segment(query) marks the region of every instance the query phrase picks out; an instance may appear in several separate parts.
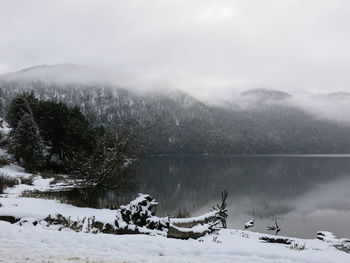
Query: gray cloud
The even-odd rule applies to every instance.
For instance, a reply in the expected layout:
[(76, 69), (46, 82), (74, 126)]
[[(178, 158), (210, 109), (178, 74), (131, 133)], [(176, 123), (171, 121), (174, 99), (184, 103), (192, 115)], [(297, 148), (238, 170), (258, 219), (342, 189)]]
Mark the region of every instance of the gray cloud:
[(58, 1), (36, 0), (0, 0), (0, 72), (7, 72), (38, 64), (72, 63), (90, 65), (98, 65), (110, 67), (120, 74), (127, 74), (139, 80), (134, 83), (160, 83), (182, 88), (196, 94), (209, 97), (214, 93), (225, 91), (261, 87), (280, 89), (289, 91), (304, 90), (318, 92), (344, 90), (349, 92), (350, 74), (350, 2), (345, 0), (282, 0), (224, 0), (220, 1), (198, 0), (152, 0), (148, 1), (136, 0), (121, 1), (117, 0), (62, 0)]

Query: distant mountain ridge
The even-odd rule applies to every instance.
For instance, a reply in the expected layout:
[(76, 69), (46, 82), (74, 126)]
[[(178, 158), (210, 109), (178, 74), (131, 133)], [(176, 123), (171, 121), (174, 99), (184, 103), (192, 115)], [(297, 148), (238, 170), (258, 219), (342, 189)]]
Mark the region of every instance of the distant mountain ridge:
[[(229, 107), (211, 106), (202, 102), (186, 93), (178, 90), (155, 90), (141, 93), (115, 85), (107, 81), (98, 81), (101, 76), (93, 76), (92, 81), (78, 81), (85, 73), (78, 76), (70, 82), (68, 76), (84, 71), (94, 72), (94, 67), (82, 68), (70, 65), (35, 67), (27, 70), (0, 76), (0, 91), (1, 105), (0, 114), (4, 118), (6, 108), (12, 99), (19, 93), (33, 91), (40, 100), (59, 100), (71, 105), (79, 106), (84, 113), (97, 125), (101, 124), (118, 128), (126, 126), (137, 134), (145, 149), (148, 154), (192, 154), (213, 153), (217, 154), (230, 153), (238, 154), (265, 153), (350, 153), (350, 127), (325, 120), (321, 120), (302, 110), (279, 102), (290, 99), (292, 95), (281, 91), (262, 89), (257, 89), (244, 92), (239, 96), (246, 98), (252, 98), (257, 101), (257, 107), (252, 110), (237, 110)], [(35, 72), (44, 70), (57, 77), (50, 79), (47, 74), (43, 79), (36, 76)], [(267, 101), (277, 102), (261, 107)]]

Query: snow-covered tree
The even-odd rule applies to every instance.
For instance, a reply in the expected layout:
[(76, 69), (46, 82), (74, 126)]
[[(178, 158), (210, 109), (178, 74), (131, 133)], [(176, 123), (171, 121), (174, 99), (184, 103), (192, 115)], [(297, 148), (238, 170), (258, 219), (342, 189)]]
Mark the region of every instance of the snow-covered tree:
[(19, 95), (11, 101), (10, 105), (9, 105), (7, 113), (6, 118), (8, 122), (12, 128), (17, 128), (18, 124), (22, 117), (25, 113), (29, 114), (33, 116), (33, 108), (36, 106), (33, 106), (37, 103), (37, 99), (35, 98), (33, 93), (29, 94), (25, 93)]
[(118, 134), (111, 132), (107, 132), (98, 139), (95, 151), (91, 156), (84, 160), (79, 170), (79, 176), (88, 184), (94, 186), (102, 186), (108, 188), (116, 188), (120, 185), (123, 185), (126, 180), (128, 180), (134, 162), (136, 162), (136, 157), (137, 151), (135, 147), (133, 135), (127, 131), (123, 131)]
[(66, 164), (66, 166), (72, 166), (67, 169), (73, 170), (72, 177), (86, 196), (86, 202), (93, 198), (96, 191), (103, 189), (119, 189), (128, 185), (130, 185), (135, 174), (135, 164), (137, 164), (137, 157), (139, 152), (140, 146), (135, 142), (133, 134), (129, 131), (126, 130), (121, 132), (117, 133), (111, 131), (105, 132), (98, 138), (94, 153), (87, 157), (77, 155)]
[(25, 112), (18, 123), (17, 127), (11, 131), (10, 138), (10, 150), (14, 155), (16, 161), (20, 164), (24, 166), (27, 171), (32, 171), (38, 168), (42, 165), (43, 161), (43, 145), (42, 141), (40, 137), (39, 130), (33, 118), (32, 114)]

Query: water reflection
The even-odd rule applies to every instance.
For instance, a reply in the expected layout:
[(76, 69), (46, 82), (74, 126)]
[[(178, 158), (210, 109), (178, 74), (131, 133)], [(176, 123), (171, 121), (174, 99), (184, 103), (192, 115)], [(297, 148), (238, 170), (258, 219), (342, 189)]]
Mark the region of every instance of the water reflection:
[[(221, 191), (226, 188), (229, 193), (229, 208), (230, 214), (228, 223), (229, 227), (242, 229), (245, 222), (256, 217), (256, 226), (251, 230), (255, 231), (266, 232), (266, 226), (271, 224), (270, 217), (275, 216), (283, 217), (280, 223), (282, 230), (279, 234), (303, 237), (315, 237), (316, 230), (329, 230), (340, 236), (350, 236), (350, 229), (347, 224), (350, 220), (350, 158), (342, 157), (275, 157), (204, 156), (187, 156), (185, 157), (150, 157), (141, 164), (139, 177), (139, 183), (135, 192), (145, 192), (150, 194), (160, 201), (159, 215), (169, 214), (173, 215), (180, 211), (189, 211), (191, 215), (197, 215), (208, 210), (212, 205), (219, 201)], [(109, 192), (102, 200), (102, 204), (118, 200), (122, 202), (132, 197), (135, 193), (124, 196), (114, 192)]]

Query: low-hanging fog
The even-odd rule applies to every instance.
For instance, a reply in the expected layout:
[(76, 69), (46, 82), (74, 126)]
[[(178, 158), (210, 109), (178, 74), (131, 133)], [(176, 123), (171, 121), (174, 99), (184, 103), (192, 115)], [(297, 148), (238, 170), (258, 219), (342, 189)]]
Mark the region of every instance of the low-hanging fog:
[[(301, 91), (281, 92), (281, 90), (277, 90), (258, 88), (259, 89), (254, 89), (224, 93), (212, 98), (206, 97), (202, 98), (202, 100), (215, 106), (221, 106), (229, 104), (230, 107), (236, 110), (256, 110), (262, 107), (267, 106), (281, 105), (295, 107), (309, 113), (315, 117), (315, 118), (335, 121), (339, 123), (350, 124), (350, 93), (346, 92), (315, 92)], [(276, 97), (273, 95), (280, 92), (286, 96), (282, 98)], [(248, 96), (244, 93), (251, 92)]]
[(152, 93), (161, 94), (171, 94), (172, 90), (181, 90), (188, 93), (208, 105), (228, 108), (237, 111), (244, 111), (257, 110), (262, 107), (269, 106), (280, 105), (295, 107), (311, 114), (316, 118), (330, 120), (346, 124), (350, 124), (350, 93), (346, 92), (334, 92), (330, 91), (326, 92), (321, 91), (317, 92), (295, 90), (287, 91), (283, 91), (283, 89), (269, 89), (261, 87), (253, 89), (222, 89), (221, 92), (216, 92), (211, 94), (212, 90), (208, 89), (203, 93), (199, 92), (179, 86), (171, 85), (165, 82), (154, 82), (143, 79), (127, 74), (116, 71), (110, 67), (90, 66), (85, 66), (70, 64), (60, 64), (51, 66), (38, 66), (29, 68), (16, 72), (2, 75), (0, 79), (29, 81), (33, 80), (37, 80), (62, 84), (74, 83), (80, 85), (96, 85), (94, 86), (106, 85), (118, 88), (128, 89), (139, 94), (148, 94)]
[(197, 93), (214, 93), (221, 90), (242, 89), (261, 87), (286, 90), (331, 91), (349, 90), (350, 37), (350, 3), (345, 0), (322, 1), (314, 0), (305, 1), (299, 0), (276, 1), (272, 0), (236, 0), (203, 1), (189, 0), (183, 1), (161, 0), (142, 1), (138, 0), (127, 1), (115, 0), (88, 1), (78, 0), (47, 1), (43, 0), (13, 1), (0, 0), (0, 72), (8, 72), (35, 65), (67, 63), (108, 66), (137, 78), (182, 87)]
[[(180, 89), (206, 102), (213, 104), (236, 103), (236, 109), (242, 109), (241, 91), (262, 88), (287, 92), (292, 97), (267, 103), (284, 103), (298, 107), (311, 113), (316, 117), (349, 122), (350, 104), (349, 94), (340, 92), (350, 92), (350, 36), (350, 3), (345, 0), (324, 1), (312, 0), (307, 1), (297, 0), (276, 1), (242, 0), (200, 1), (192, 0), (180, 1), (162, 0), (140, 1), (103, 0), (99, 1), (67, 0), (59, 1), (29, 0), (24, 2), (19, 0), (8, 1), (0, 0), (0, 73), (7, 73), (36, 65), (49, 64), (65, 64), (58, 69), (61, 76), (54, 81), (105, 82), (119, 86), (143, 90), (147, 88), (171, 88)], [(71, 69), (69, 63), (89, 66), (89, 74)], [(49, 80), (55, 77), (43, 69), (42, 73)], [(250, 106), (245, 101), (243, 109)]]

